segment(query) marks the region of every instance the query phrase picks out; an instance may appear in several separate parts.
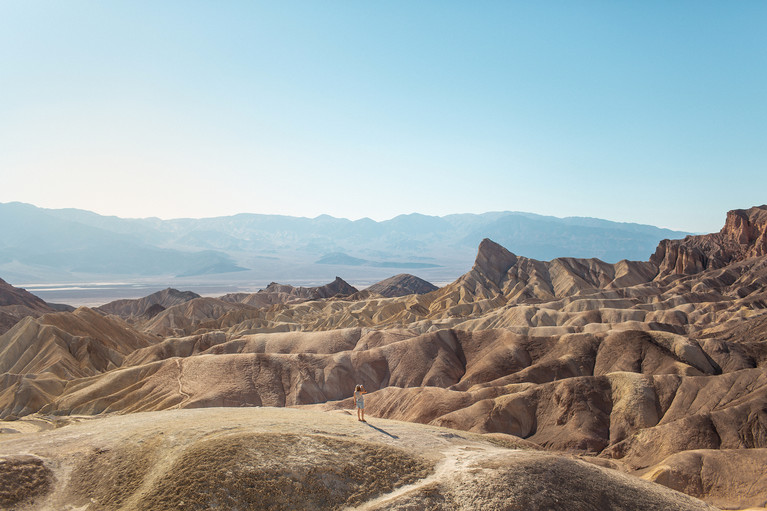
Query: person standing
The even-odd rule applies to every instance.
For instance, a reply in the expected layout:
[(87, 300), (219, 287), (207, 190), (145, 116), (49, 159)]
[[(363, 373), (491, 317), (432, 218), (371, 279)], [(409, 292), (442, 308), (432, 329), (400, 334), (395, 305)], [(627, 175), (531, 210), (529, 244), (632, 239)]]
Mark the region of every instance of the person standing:
[(354, 395), (354, 399), (356, 404), (358, 419), (358, 421), (366, 422), (364, 416), (364, 398), (363, 394), (367, 393), (363, 385), (359, 384), (355, 387)]

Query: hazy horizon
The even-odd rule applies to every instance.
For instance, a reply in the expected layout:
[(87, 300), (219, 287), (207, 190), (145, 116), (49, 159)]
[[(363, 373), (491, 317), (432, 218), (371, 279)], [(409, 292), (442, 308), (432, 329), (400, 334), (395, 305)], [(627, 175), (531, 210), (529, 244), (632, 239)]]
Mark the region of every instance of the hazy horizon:
[[(332, 215), (324, 212), (314, 216), (262, 213), (264, 212), (242, 211), (228, 215), (206, 216), (185, 216), (181, 217), (137, 216), (129, 217), (117, 215), (108, 215), (89, 209), (78, 207), (48, 207), (20, 201), (12, 201), (4, 202), (0, 201), (0, 204), (11, 204), (15, 203), (45, 210), (77, 210), (84, 211), (107, 217), (114, 217), (126, 220), (151, 220), (156, 219), (164, 221), (185, 220), (199, 220), (223, 218), (242, 215), (282, 216), (292, 218), (313, 220), (323, 217), (328, 217), (339, 220), (346, 220), (354, 222), (365, 220), (371, 220), (378, 223), (389, 221), (399, 217), (418, 215), (427, 217), (442, 218), (451, 216), (470, 215), (480, 216), (506, 213), (528, 215), (535, 217), (558, 219), (576, 219), (580, 218), (587, 219), (604, 220), (619, 223), (645, 225), (673, 231), (686, 232), (693, 232), (637, 222), (616, 220), (608, 218), (594, 217), (575, 215), (560, 216), (543, 214), (533, 211), (505, 210), (493, 210), (474, 212), (460, 211), (438, 215), (427, 214), (419, 211), (412, 211), (395, 214), (394, 216), (382, 218), (373, 218), (366, 216), (352, 218)], [(758, 204), (755, 204), (736, 209), (747, 209)], [(724, 222), (726, 211), (722, 213), (722, 225)]]
[(0, 203), (0, 221), (5, 231), (0, 243), (0, 278), (20, 287), (33, 288), (47, 301), (73, 303), (67, 297), (75, 297), (80, 304), (106, 303), (112, 297), (142, 296), (169, 286), (216, 294), (259, 290), (271, 282), (303, 286), (322, 286), (339, 276), (356, 287), (369, 285), (400, 273), (410, 273), (431, 282), (451, 282), (470, 269), (483, 239), (489, 238), (520, 256), (545, 261), (560, 257), (597, 258), (610, 264), (623, 260), (647, 261), (662, 239), (683, 238), (688, 232), (671, 231), (644, 224), (626, 224), (591, 218), (561, 218), (518, 212), (503, 212), (438, 216), (405, 215), (386, 221), (353, 221), (331, 217), (308, 218), (268, 215), (169, 220), (104, 217), (85, 210), (39, 208), (28, 203)]

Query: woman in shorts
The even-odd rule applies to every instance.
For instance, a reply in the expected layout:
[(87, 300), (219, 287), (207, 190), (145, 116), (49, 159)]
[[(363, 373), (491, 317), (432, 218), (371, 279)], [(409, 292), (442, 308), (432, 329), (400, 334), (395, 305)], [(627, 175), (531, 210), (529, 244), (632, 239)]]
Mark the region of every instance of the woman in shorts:
[(358, 421), (366, 422), (364, 418), (364, 398), (363, 394), (367, 393), (363, 385), (360, 384), (355, 387), (354, 395), (354, 399), (356, 404), (358, 419)]

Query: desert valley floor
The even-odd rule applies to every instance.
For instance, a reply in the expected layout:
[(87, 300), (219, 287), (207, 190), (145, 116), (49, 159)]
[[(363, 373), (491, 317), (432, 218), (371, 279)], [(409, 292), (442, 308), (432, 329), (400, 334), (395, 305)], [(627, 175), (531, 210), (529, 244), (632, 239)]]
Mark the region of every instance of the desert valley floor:
[[(326, 286), (305, 288), (274, 284), (258, 292), (209, 298), (170, 289), (136, 300), (120, 300), (95, 308), (55, 306), (0, 280), (0, 508), (21, 510), (214, 509), (595, 509), (767, 509), (767, 206), (729, 212), (721, 232), (661, 242), (648, 261), (603, 262), (597, 259), (561, 258), (543, 262), (518, 256), (488, 239), (480, 244), (473, 268), (454, 282), (439, 289), (412, 275), (398, 275), (359, 292), (339, 278)], [(357, 422), (351, 396), (357, 383), (365, 384), (368, 423)]]

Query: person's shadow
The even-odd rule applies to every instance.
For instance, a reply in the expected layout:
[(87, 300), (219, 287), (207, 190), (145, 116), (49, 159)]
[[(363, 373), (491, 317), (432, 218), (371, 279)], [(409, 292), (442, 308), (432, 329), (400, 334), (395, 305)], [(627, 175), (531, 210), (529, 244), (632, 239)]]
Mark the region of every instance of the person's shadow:
[(366, 425), (376, 430), (377, 431), (386, 435), (393, 439), (399, 439), (399, 437), (384, 430), (369, 423), (370, 422), (365, 422)]

